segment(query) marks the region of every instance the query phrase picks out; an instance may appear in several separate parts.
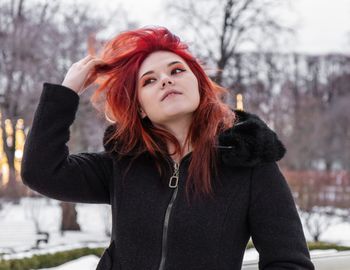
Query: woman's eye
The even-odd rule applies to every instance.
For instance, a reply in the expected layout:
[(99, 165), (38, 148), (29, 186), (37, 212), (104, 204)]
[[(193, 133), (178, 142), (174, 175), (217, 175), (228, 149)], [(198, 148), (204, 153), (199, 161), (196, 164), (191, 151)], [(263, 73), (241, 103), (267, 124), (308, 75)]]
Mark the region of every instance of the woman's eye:
[(148, 78), (150, 79), (145, 80), (143, 86), (144, 86), (150, 83), (151, 80), (155, 80), (152, 78)]
[(172, 70), (172, 73), (177, 70), (180, 70), (180, 72), (176, 72), (176, 73), (180, 73), (186, 70), (180, 68), (176, 68)]
[[(180, 73), (184, 71), (186, 71), (186, 70), (179, 68), (174, 68), (171, 73), (172, 74), (176, 73), (174, 74)], [(145, 86), (150, 83), (153, 82), (151, 81), (156, 79), (153, 78), (148, 78), (150, 79), (146, 79), (143, 84), (143, 86)], [(176, 70), (180, 70), (180, 72), (175, 72), (173, 71), (178, 71)]]

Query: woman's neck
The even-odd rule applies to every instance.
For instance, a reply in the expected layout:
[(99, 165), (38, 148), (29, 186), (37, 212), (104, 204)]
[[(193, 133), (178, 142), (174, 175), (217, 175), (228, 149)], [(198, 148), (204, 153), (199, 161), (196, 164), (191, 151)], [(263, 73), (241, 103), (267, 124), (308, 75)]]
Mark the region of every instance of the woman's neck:
[[(164, 128), (176, 137), (180, 145), (183, 150), (183, 155), (181, 156), (178, 154), (171, 155), (171, 158), (176, 162), (180, 162), (181, 158), (187, 154), (192, 151), (192, 146), (187, 142), (185, 146), (185, 143), (186, 137), (189, 131), (190, 125), (192, 121), (192, 117), (190, 115), (177, 120), (175, 120), (161, 125), (162, 128)], [(175, 146), (171, 143), (169, 141), (167, 145), (168, 149), (168, 153), (173, 153), (175, 150)]]
[[(192, 151), (192, 147), (189, 145), (186, 147), (182, 149), (184, 149), (183, 151), (183, 155), (181, 156), (177, 153), (176, 153), (172, 155), (171, 154), (171, 158), (177, 163), (180, 163), (181, 159), (185, 156)], [(174, 151), (174, 147), (168, 152), (171, 153)]]

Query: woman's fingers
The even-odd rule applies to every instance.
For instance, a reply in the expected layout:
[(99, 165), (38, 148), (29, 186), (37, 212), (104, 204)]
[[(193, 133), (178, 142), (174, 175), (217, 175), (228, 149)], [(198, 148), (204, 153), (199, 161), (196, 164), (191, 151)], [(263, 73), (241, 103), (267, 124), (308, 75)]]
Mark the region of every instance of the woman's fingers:
[[(95, 73), (93, 73), (93, 68), (98, 65), (103, 64), (105, 64), (105, 62), (100, 59), (95, 59), (91, 59), (91, 60), (85, 64), (84, 69), (85, 67), (88, 73), (88, 74), (86, 77), (86, 79), (83, 85), (83, 89), (84, 89), (94, 82), (96, 80), (97, 76), (97, 74)], [(92, 77), (91, 74), (94, 74)]]
[(91, 55), (87, 55), (87, 56), (72, 65), (68, 71), (63, 81), (62, 85), (66, 86), (70, 88), (79, 94), (80, 94), (92, 83), (96, 80), (97, 76), (95, 75), (91, 76), (94, 72), (93, 68), (97, 65), (107, 64), (103, 60), (95, 57)]
[(97, 78), (97, 74), (96, 74), (92, 76), (91, 75), (87, 75), (89, 76), (87, 77), (85, 83), (84, 81), (83, 89), (87, 88), (88, 86), (94, 82)]
[(100, 59), (94, 58), (95, 59), (91, 59), (87, 62), (86, 62), (85, 66), (86, 65), (88, 69), (90, 69), (95, 66), (98, 65), (105, 64), (105, 62), (104, 61)]
[(81, 59), (78, 63), (80, 63), (82, 65), (89, 65), (89, 67), (93, 66), (97, 64), (102, 64), (104, 63), (102, 59), (96, 58), (96, 57), (91, 55), (87, 55), (85, 58)]
[(93, 59), (93, 56), (89, 54), (90, 55), (88, 55), (77, 62), (78, 63), (84, 65), (85, 64), (92, 59)]

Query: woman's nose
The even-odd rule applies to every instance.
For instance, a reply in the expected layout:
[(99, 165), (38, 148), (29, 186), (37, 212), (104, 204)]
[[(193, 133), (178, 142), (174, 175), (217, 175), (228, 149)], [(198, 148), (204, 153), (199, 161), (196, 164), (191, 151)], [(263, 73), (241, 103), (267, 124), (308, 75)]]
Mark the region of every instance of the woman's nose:
[(163, 89), (166, 85), (170, 85), (174, 84), (174, 82), (171, 78), (167, 77), (166, 77), (162, 79), (161, 84), (161, 85)]

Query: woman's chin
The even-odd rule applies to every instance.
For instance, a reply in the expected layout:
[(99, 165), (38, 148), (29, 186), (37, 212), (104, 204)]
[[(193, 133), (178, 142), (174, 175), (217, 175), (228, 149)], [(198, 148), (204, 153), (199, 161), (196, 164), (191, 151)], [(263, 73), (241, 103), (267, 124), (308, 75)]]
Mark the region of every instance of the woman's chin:
[(172, 121), (176, 120), (180, 120), (182, 118), (187, 118), (192, 116), (193, 112), (194, 111), (184, 110), (168, 110), (163, 112), (159, 114), (163, 116), (162, 119), (157, 119), (159, 120), (155, 122), (165, 124)]

